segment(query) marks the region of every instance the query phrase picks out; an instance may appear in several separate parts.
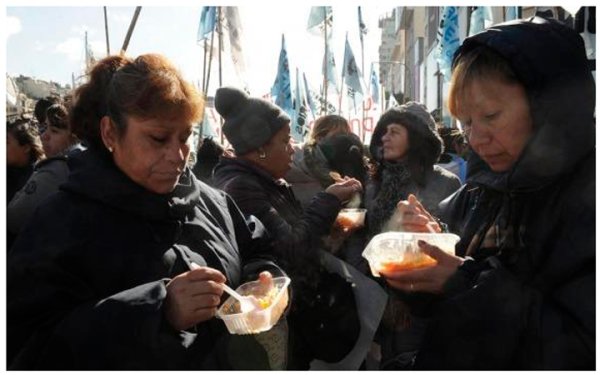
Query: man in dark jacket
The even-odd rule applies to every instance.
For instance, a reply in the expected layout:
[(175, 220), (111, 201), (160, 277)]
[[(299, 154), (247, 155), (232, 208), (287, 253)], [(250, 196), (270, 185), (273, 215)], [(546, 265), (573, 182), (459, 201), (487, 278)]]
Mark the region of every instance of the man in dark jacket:
[(454, 58), (453, 83), (448, 103), (451, 111), (462, 123), (473, 152), (469, 165), (473, 172), (466, 185), (442, 203), (441, 217), (461, 239), (456, 248), (457, 257), (442, 254), (436, 248), (425, 245), (424, 250), (438, 260), (438, 265), (429, 269), (402, 275), (389, 275), (388, 280), (399, 289), (442, 293), (444, 299), (435, 312), (425, 340), (416, 359), (415, 367), (422, 369), (594, 369), (595, 362), (595, 82), (589, 69), (582, 41), (577, 32), (556, 21), (536, 17), (498, 25), (466, 39)]

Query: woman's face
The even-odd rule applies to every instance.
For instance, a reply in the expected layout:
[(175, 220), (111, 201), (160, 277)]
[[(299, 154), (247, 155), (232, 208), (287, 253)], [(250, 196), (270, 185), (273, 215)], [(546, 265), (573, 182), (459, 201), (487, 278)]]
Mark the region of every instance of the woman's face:
[(25, 166), (29, 163), (31, 147), (30, 145), (20, 145), (18, 141), (11, 132), (7, 132), (7, 166), (14, 167), (21, 167)]
[(73, 140), (72, 133), (67, 129), (62, 129), (57, 127), (51, 126), (47, 126), (41, 136), (41, 139), (44, 151), (47, 157), (52, 157), (58, 155), (67, 149), (71, 145)]
[[(126, 116), (127, 125), (124, 134), (117, 138), (113, 124), (102, 126), (110, 126), (111, 132), (102, 132), (104, 143), (113, 149), (112, 155), (117, 166), (135, 182), (150, 191), (159, 194), (166, 194), (172, 192), (177, 184), (184, 169), (190, 153), (190, 137), (192, 133), (192, 124), (178, 120), (143, 119), (138, 117)], [(110, 121), (106, 116), (106, 121)]]
[(276, 179), (283, 178), (291, 168), (292, 156), (294, 152), (291, 141), (289, 124), (279, 130), (269, 141), (269, 142), (262, 147), (266, 155), (265, 159), (260, 160), (262, 167), (266, 170)]
[(408, 131), (404, 126), (397, 123), (392, 123), (386, 126), (386, 130), (382, 138), (383, 159), (389, 161), (397, 161), (403, 159), (406, 155), (408, 153), (409, 147)]
[(471, 148), (482, 158), (494, 172), (504, 172), (509, 170), (518, 159), (533, 133), (533, 125), (530, 113), (529, 103), (524, 88), (518, 84), (509, 84), (497, 78), (489, 78), (483, 79), (477, 79), (466, 86), (458, 108), (458, 117), (462, 124)]

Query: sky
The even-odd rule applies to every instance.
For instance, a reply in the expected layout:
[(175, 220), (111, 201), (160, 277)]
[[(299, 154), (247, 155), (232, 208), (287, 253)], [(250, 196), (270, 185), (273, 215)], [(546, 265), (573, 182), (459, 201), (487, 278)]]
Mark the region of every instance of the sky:
[[(70, 85), (72, 73), (77, 76), (83, 73), (85, 52), (84, 45), (84, 35), (87, 30), (89, 43), (96, 58), (106, 57), (103, 3), (89, 6), (61, 5), (46, 6), (42, 3), (22, 7), (17, 3), (6, 6), (6, 72), (12, 76), (24, 75)], [(312, 86), (318, 88), (322, 80), (321, 69), (323, 54), (323, 39), (309, 33), (306, 29), (311, 3), (281, 2), (274, 3), (248, 2), (239, 4), (239, 11), (243, 29), (242, 46), (246, 66), (248, 86), (252, 95), (263, 95), (269, 92), (275, 79), (281, 44), (281, 34), (285, 35), (292, 80), (294, 83), (296, 66), (305, 73)], [(216, 3), (198, 2), (191, 6), (189, 1), (169, 7), (165, 1), (149, 5), (143, 5), (126, 53), (131, 56), (153, 52), (164, 54), (179, 67), (185, 78), (197, 84), (202, 81), (203, 49), (196, 39), (201, 8)], [(358, 64), (362, 61), (358, 27), (357, 3), (333, 3), (334, 22), (332, 47), (340, 76), (344, 49), (344, 39), (347, 34)], [(363, 17), (368, 29), (365, 39), (365, 77), (369, 74), (370, 62), (378, 60), (381, 31), (378, 26), (378, 19), (393, 10), (395, 4), (386, 2), (382, 5), (361, 4)], [(110, 52), (117, 53), (123, 44), (135, 6), (107, 6)], [(222, 84), (238, 84), (228, 74)], [(211, 83), (217, 84), (217, 74), (214, 70), (211, 77)], [(217, 88), (211, 84), (210, 91)]]

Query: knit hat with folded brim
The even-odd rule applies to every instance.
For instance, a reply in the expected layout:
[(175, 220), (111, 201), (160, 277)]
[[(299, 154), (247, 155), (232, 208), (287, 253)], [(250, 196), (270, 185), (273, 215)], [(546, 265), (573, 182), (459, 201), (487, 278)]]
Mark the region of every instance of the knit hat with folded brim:
[(290, 117), (278, 106), (264, 99), (250, 97), (242, 90), (232, 87), (223, 87), (216, 90), (215, 107), (217, 111), (224, 119), (222, 130), (228, 141), (234, 149), (237, 155), (242, 155), (250, 151), (257, 149), (267, 143), (281, 128), (290, 123)]
[(400, 124), (410, 129), (424, 138), (431, 147), (431, 152), (435, 153), (439, 155), (443, 150), (443, 143), (436, 129), (436, 125), (434, 119), (423, 104), (412, 101), (389, 109), (382, 115), (376, 125), (369, 148), (372, 157), (379, 161), (382, 157), (382, 138), (389, 124), (396, 123)]

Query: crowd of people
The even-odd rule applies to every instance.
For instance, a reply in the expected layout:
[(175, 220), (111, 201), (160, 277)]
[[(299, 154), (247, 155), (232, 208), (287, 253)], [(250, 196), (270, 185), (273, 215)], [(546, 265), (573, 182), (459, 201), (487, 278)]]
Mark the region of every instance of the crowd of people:
[[(163, 55), (147, 54), (137, 57), (109, 56), (95, 63), (85, 84), (77, 88), (67, 100), (40, 101), (36, 121), (7, 122), (7, 368), (37, 370), (408, 370), (595, 369), (595, 83), (580, 36), (558, 21), (537, 17), (501, 24), (465, 39), (454, 57), (447, 107), (462, 128), (449, 130), (438, 125), (424, 104), (412, 101), (387, 109), (379, 118), (369, 144), (364, 144), (341, 115), (324, 115), (316, 121), (305, 144), (292, 143), (289, 116), (275, 104), (234, 87), (220, 87), (214, 96), (228, 148), (209, 138), (199, 141), (194, 166), (190, 162), (192, 128), (203, 116), (204, 98)], [(215, 314), (225, 298), (224, 285), (234, 289), (250, 280), (268, 286), (278, 276), (290, 277), (289, 302), (280, 320), (268, 331), (246, 335), (230, 334)], [(373, 237), (389, 231), (453, 233), (460, 237), (453, 254), (420, 240), (419, 250), (436, 261), (431, 266), (413, 269), (383, 271), (375, 278), (361, 253)], [(364, 226), (344, 231), (336, 221), (342, 208), (366, 208)]]

